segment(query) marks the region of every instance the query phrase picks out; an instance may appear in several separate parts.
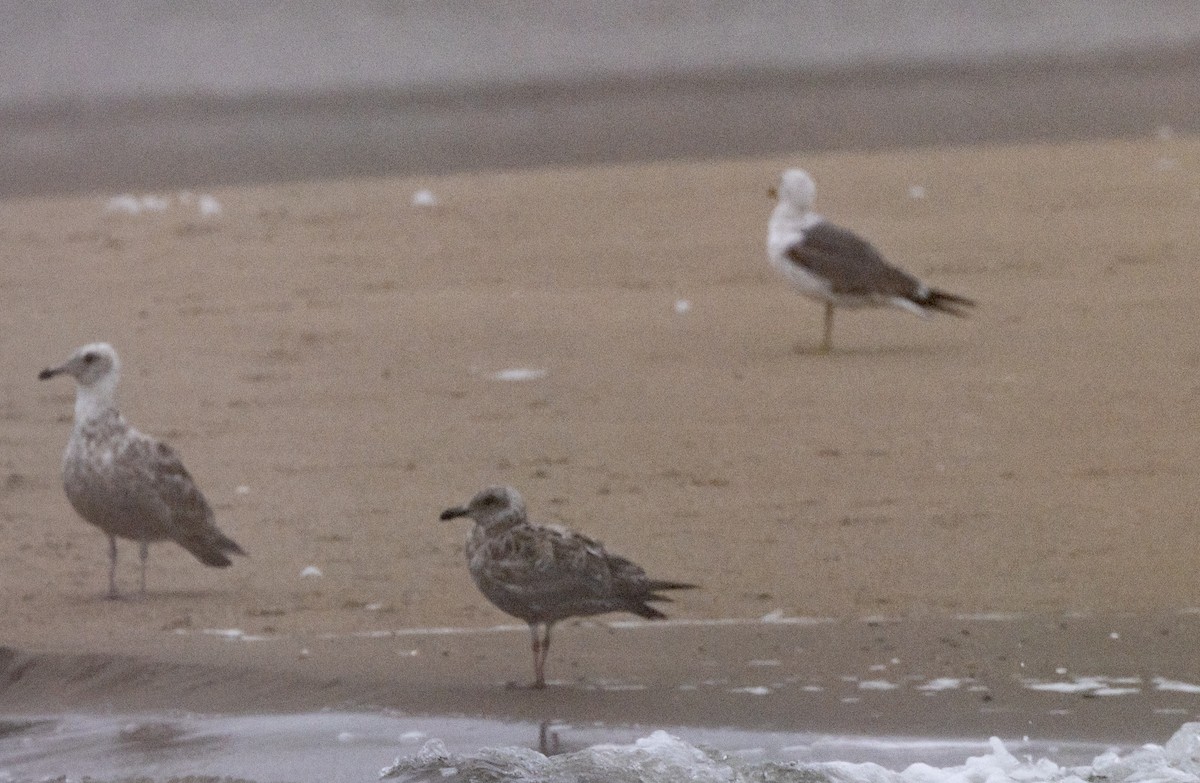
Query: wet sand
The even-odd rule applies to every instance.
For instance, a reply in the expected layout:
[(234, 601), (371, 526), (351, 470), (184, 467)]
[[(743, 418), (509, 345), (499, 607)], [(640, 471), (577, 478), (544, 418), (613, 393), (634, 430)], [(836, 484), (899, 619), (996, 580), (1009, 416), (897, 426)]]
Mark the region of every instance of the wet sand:
[[(1159, 741), (1195, 713), (1194, 695), (1154, 691), (1153, 677), (1198, 683), (1193, 606), (1200, 605), (1194, 548), (1197, 271), (1200, 139), (1180, 137), (1105, 143), (1031, 144), (503, 172), (213, 189), (222, 214), (202, 217), (193, 195), (173, 194), (165, 211), (128, 215), (106, 210), (104, 195), (0, 202), (3, 440), (0, 642), (17, 650), (0, 677), (4, 709), (100, 707), (281, 710), (352, 704), (430, 712), (899, 733), (1061, 732), (1061, 736)], [(535, 516), (576, 526), (663, 576), (703, 583), (669, 608), (675, 619), (832, 617), (830, 624), (564, 628), (555, 641), (548, 693), (510, 692), (502, 683), (530, 675), (525, 632), (391, 637), (398, 628), (486, 628), (509, 621), (474, 592), (461, 557), (465, 526), (437, 521), (437, 512), (496, 480), (520, 486)], [(123, 410), (134, 425), (172, 441), (216, 508), (221, 527), (252, 554), (225, 573), (204, 568), (175, 546), (153, 548), (146, 599), (106, 602), (104, 537), (74, 517), (59, 488), (58, 462), (69, 431), (73, 392), (67, 383), (37, 383), (36, 372), (91, 339), (112, 340), (124, 357)], [(920, 320), (896, 311), (839, 315), (833, 356), (817, 356), (821, 311), (776, 280), (763, 257), (768, 188), (784, 166), (801, 164), (816, 175), (821, 211), (866, 233), (897, 262), (982, 304), (972, 320)], [(1141, 696), (1045, 695), (1021, 682), (1078, 676), (1141, 677)], [(518, 383), (493, 379), (504, 368), (545, 369), (545, 378)], [(937, 676), (976, 680), (944, 694), (916, 690)], [(120, 582), (136, 585), (135, 547), (124, 546)], [(234, 628), (267, 641), (230, 641), (203, 631)], [(1021, 613), (1005, 622), (959, 619), (979, 612)], [(905, 684), (886, 693), (859, 686), (873, 678)], [(434, 208), (410, 203), (420, 187), (437, 195)], [(765, 697), (730, 689), (768, 686)]]
[(161, 634), (129, 656), (131, 645), (97, 645), (89, 655), (0, 651), (4, 711), (38, 715), (87, 712), (167, 715), (183, 711), (211, 714), (311, 713), (321, 711), (391, 711), (418, 716), (462, 716), (569, 726), (718, 727), (812, 735), (983, 739), (996, 735), (1008, 741), (1113, 743), (1130, 747), (1147, 742), (1163, 743), (1181, 724), (1197, 718), (1197, 675), (1192, 653), (1200, 639), (1200, 616), (1191, 612), (1112, 616), (949, 616), (695, 625), (568, 625), (561, 628), (550, 664), (550, 686), (541, 692), (512, 685), (528, 681), (525, 628), (460, 629), (453, 633), (381, 628), (361, 635), (298, 634), (253, 641), (202, 634)]

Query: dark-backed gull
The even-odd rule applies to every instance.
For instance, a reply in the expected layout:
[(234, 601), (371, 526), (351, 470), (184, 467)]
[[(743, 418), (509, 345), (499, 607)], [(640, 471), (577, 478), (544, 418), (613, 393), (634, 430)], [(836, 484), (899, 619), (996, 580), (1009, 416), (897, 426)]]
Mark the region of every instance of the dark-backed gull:
[(830, 351), (835, 307), (894, 306), (925, 317), (936, 311), (964, 317), (964, 308), (976, 304), (970, 299), (931, 288), (906, 271), (892, 265), (868, 242), (849, 230), (830, 223), (812, 210), (815, 194), (815, 184), (807, 172), (798, 168), (783, 171), (780, 184), (771, 194), (779, 199), (768, 224), (768, 254), (771, 264), (802, 293), (825, 303), (824, 335), (821, 351)]
[(231, 565), (228, 554), (245, 554), (239, 545), (216, 528), (213, 511), (171, 447), (130, 427), (115, 407), (120, 365), (116, 351), (107, 343), (94, 343), (78, 348), (64, 364), (43, 370), (38, 377), (43, 380), (62, 374), (73, 376), (77, 383), (74, 426), (63, 457), (63, 480), (66, 497), (81, 517), (106, 533), (109, 539), (109, 598), (119, 597), (116, 585), (117, 537), (139, 541), (141, 566), (140, 587), (144, 594), (149, 542), (174, 540), (207, 566), (224, 567)]
[(658, 591), (695, 588), (691, 584), (650, 579), (642, 568), (624, 558), (608, 553), (601, 543), (558, 526), (533, 524), (528, 520), (524, 502), (517, 490), (508, 486), (491, 486), (480, 491), (464, 506), (449, 508), (441, 514), (442, 521), (465, 516), (476, 521), (465, 546), (469, 570), (478, 589), (497, 608), (528, 623), (531, 631), (535, 689), (545, 687), (545, 664), (550, 645), (552, 627), (558, 621), (571, 617), (626, 611), (647, 619), (660, 619), (666, 616), (648, 603), (671, 600)]

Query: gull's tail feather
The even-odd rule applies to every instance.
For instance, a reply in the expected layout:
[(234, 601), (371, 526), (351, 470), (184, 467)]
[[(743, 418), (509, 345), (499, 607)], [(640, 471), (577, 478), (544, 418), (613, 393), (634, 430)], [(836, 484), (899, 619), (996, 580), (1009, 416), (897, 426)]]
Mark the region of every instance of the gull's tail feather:
[(672, 602), (670, 597), (658, 594), (663, 590), (690, 589), (697, 589), (698, 585), (679, 582), (652, 580), (645, 585), (645, 592), (638, 596), (628, 607), (628, 611), (646, 619), (666, 619), (666, 615), (651, 605), (647, 602)]
[(972, 299), (937, 289), (929, 289), (924, 296), (914, 300), (917, 304), (930, 310), (946, 313), (958, 317), (966, 317), (968, 313), (965, 308), (975, 307), (976, 302)]
[(650, 580), (646, 586), (647, 591), (653, 593), (662, 590), (685, 589), (698, 589), (698, 585), (687, 583), (659, 580)]
[[(655, 620), (662, 619), (666, 619), (667, 615), (653, 607), (645, 603), (629, 605), (628, 611), (645, 619)], [(655, 599), (646, 599), (650, 601)]]
[(178, 543), (205, 565), (216, 567), (228, 567), (233, 564), (228, 555), (233, 554), (246, 556), (245, 552), (236, 542), (218, 531), (214, 530), (208, 535), (188, 537), (180, 539)]

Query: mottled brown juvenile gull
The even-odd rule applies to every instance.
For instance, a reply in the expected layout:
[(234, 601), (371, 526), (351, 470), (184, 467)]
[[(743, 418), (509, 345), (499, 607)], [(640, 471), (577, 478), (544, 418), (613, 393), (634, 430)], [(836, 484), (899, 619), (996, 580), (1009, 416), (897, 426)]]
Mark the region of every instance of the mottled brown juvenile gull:
[(601, 543), (558, 526), (533, 524), (528, 520), (524, 502), (517, 490), (508, 486), (492, 486), (479, 491), (466, 506), (449, 508), (441, 514), (442, 521), (465, 516), (476, 521), (465, 546), (469, 571), (481, 593), (497, 608), (528, 623), (531, 631), (535, 689), (545, 687), (545, 664), (550, 645), (552, 627), (556, 622), (571, 617), (626, 611), (648, 619), (661, 619), (666, 616), (648, 603), (671, 600), (658, 591), (695, 588), (690, 584), (650, 579), (642, 568), (624, 558), (608, 553)]
[(827, 353), (831, 348), (834, 307), (856, 308), (874, 306), (892, 306), (926, 317), (936, 311), (962, 317), (966, 315), (964, 308), (976, 304), (970, 299), (931, 288), (909, 273), (890, 264), (875, 247), (852, 231), (830, 223), (812, 210), (815, 194), (815, 184), (807, 172), (798, 168), (783, 171), (780, 186), (771, 192), (778, 200), (769, 222), (768, 237), (768, 255), (771, 263), (801, 293), (825, 303), (824, 336), (820, 350)]
[(207, 566), (226, 567), (232, 564), (228, 554), (245, 554), (241, 547), (215, 527), (213, 511), (173, 450), (167, 445), (129, 426), (117, 409), (115, 400), (120, 366), (116, 351), (107, 343), (94, 343), (78, 348), (64, 364), (43, 370), (38, 377), (43, 380), (65, 373), (76, 379), (75, 423), (63, 457), (63, 483), (68, 500), (82, 518), (107, 533), (109, 540), (109, 598), (116, 598), (117, 537), (139, 541), (141, 566), (140, 587), (144, 594), (149, 542), (174, 540)]

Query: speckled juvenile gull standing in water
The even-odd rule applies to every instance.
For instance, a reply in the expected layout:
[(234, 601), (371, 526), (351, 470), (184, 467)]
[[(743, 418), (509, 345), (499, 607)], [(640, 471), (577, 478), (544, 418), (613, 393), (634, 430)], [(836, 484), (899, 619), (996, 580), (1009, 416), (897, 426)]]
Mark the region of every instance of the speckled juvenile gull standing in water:
[(648, 603), (671, 600), (658, 591), (695, 588), (691, 584), (650, 579), (642, 568), (626, 559), (607, 552), (601, 543), (558, 526), (533, 524), (528, 520), (524, 502), (517, 490), (508, 486), (491, 486), (480, 491), (464, 506), (449, 508), (441, 514), (442, 521), (465, 516), (476, 521), (465, 546), (469, 570), (479, 590), (497, 608), (530, 624), (536, 689), (545, 687), (545, 664), (550, 645), (552, 627), (556, 622), (571, 617), (626, 611), (648, 619), (660, 619), (666, 616)]
[(803, 294), (825, 303), (824, 335), (821, 350), (827, 353), (831, 348), (834, 307), (894, 306), (925, 317), (934, 312), (943, 312), (957, 316), (965, 316), (964, 308), (976, 304), (970, 299), (931, 288), (906, 271), (892, 265), (868, 242), (850, 230), (834, 225), (812, 211), (816, 186), (807, 172), (798, 168), (783, 171), (780, 186), (771, 192), (778, 200), (768, 224), (768, 254), (771, 264)]
[(63, 457), (63, 484), (68, 499), (80, 516), (106, 533), (109, 539), (109, 598), (119, 597), (116, 585), (117, 537), (139, 541), (141, 566), (140, 587), (144, 594), (149, 542), (173, 539), (206, 565), (223, 568), (232, 564), (228, 554), (245, 554), (241, 547), (216, 527), (212, 510), (173, 450), (167, 445), (130, 427), (117, 410), (115, 399), (120, 367), (116, 351), (107, 343), (94, 343), (78, 348), (63, 365), (43, 370), (38, 377), (43, 380), (65, 373), (77, 379), (74, 426)]

